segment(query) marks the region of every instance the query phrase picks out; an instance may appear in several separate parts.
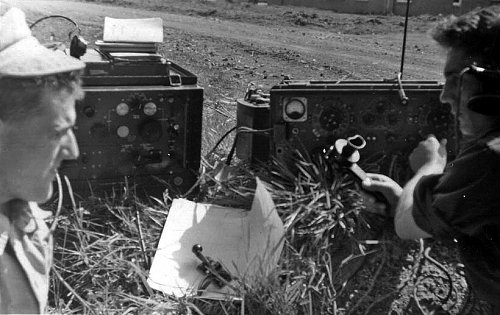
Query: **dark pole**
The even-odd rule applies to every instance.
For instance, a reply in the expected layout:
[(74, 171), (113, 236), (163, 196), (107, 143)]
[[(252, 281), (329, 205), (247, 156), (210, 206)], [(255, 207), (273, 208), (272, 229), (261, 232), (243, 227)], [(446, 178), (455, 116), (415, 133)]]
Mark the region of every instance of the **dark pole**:
[(406, 13), (405, 17), (404, 34), (402, 51), (401, 62), (400, 72), (402, 78), (403, 72), (405, 55), (405, 52), (407, 36), (408, 21), (410, 4), (410, 0), (407, 0)]

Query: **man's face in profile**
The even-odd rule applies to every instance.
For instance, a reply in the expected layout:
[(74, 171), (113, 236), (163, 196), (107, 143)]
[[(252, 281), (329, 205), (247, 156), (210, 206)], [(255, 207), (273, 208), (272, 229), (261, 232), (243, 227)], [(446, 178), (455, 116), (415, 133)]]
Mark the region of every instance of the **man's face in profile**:
[(0, 184), (10, 199), (16, 198), (28, 201), (45, 202), (52, 196), (52, 182), (56, 175), (57, 169), (63, 160), (76, 159), (79, 153), (75, 137), (72, 130), (76, 117), (74, 95), (64, 92), (46, 92), (39, 111), (31, 116), (19, 121), (0, 122)]
[(476, 61), (482, 61), (481, 56), (473, 56), (465, 50), (457, 48), (453, 48), (448, 51), (446, 62), (444, 70), (444, 74), (446, 81), (440, 97), (442, 103), (446, 103), (450, 104), (453, 115), (458, 116), (459, 125), (461, 132), (465, 135), (473, 136), (480, 134), (483, 127), (488, 124), (489, 120), (488, 118), (472, 111), (468, 108), (467, 104), (471, 96), (481, 93), (481, 83), (472, 75), (468, 74), (464, 74), (462, 80), (462, 84), (460, 84), (460, 72), (465, 68), (471, 65)]

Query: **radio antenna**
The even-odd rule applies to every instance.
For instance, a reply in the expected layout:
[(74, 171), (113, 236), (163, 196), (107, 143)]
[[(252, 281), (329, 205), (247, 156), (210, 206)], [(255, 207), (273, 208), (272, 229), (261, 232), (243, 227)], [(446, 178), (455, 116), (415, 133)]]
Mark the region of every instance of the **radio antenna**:
[(403, 43), (401, 60), (400, 73), (400, 77), (402, 78), (404, 66), (405, 55), (406, 43), (407, 37), (408, 19), (409, 15), (410, 1), (412, 0), (406, 0), (407, 5), (406, 8), (405, 21), (404, 28), (404, 32)]

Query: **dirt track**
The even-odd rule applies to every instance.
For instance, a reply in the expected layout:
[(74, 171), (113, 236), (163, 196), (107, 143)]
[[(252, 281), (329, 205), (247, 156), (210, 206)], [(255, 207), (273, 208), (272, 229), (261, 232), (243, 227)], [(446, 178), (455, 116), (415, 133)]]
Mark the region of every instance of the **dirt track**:
[[(104, 16), (119, 18), (134, 18), (158, 16), (162, 18), (166, 32), (165, 43), (176, 40), (173, 36), (190, 35), (195, 42), (203, 38), (214, 45), (220, 45), (245, 49), (251, 46), (254, 50), (266, 53), (277, 50), (286, 51), (293, 55), (300, 55), (301, 63), (315, 63), (322, 66), (326, 65), (335, 72), (325, 73), (325, 77), (335, 80), (347, 75), (350, 79), (376, 79), (393, 78), (400, 67), (400, 54), (402, 38), (402, 29), (400, 34), (374, 34), (354, 36), (298, 26), (284, 27), (272, 27), (206, 17), (179, 15), (162, 12), (70, 1), (28, 1), (2, 0), (5, 2), (23, 8), (26, 12), (30, 20), (49, 14), (61, 14), (72, 18), (81, 25), (83, 33), (92, 42), (100, 36), (94, 33), (102, 28)], [(405, 79), (426, 79), (437, 80), (441, 78), (438, 50), (425, 33), (413, 33), (408, 37)]]

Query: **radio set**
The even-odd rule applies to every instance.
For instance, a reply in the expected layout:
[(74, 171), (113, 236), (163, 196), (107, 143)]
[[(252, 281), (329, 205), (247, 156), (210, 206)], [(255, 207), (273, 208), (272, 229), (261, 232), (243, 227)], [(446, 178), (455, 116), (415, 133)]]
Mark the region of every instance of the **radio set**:
[[(273, 158), (284, 161), (290, 153), (296, 150), (310, 155), (322, 152), (334, 144), (336, 140), (361, 135), (366, 141), (366, 146), (360, 151), (363, 166), (371, 171), (384, 173), (401, 182), (408, 179), (411, 171), (406, 158), (416, 145), (428, 135), (433, 134), (440, 138), (447, 138), (449, 143), (453, 143), (454, 135), (454, 121), (448, 105), (443, 104), (438, 100), (443, 84), (433, 81), (330, 81), (300, 81), (286, 80), (270, 89), (268, 102), (262, 102), (264, 98), (255, 93), (237, 101), (237, 112), (238, 126), (269, 132), (255, 132), (238, 135), (237, 156), (241, 159), (256, 162), (266, 162)], [(449, 146), (449, 156), (455, 155), (455, 148)]]
[[(77, 116), (75, 135), (79, 144), (80, 156), (78, 160), (64, 163), (60, 172), (70, 178), (74, 191), (83, 196), (120, 189), (127, 182), (149, 195), (161, 196), (165, 188), (181, 194), (187, 192), (196, 181), (200, 162), (203, 89), (197, 85), (197, 78), (194, 74), (157, 54), (155, 43), (163, 39), (161, 19), (136, 20), (140, 23), (152, 23), (159, 32), (145, 35), (151, 37), (149, 42), (129, 42), (131, 35), (122, 33), (120, 28), (106, 26), (123, 23), (131, 31), (141, 30), (129, 26), (130, 20), (105, 19), (104, 40), (95, 42), (99, 49), (87, 49), (78, 45), (72, 45), (72, 51), (87, 64), (82, 77), (86, 98), (76, 104)], [(361, 165), (370, 171), (385, 173), (401, 183), (411, 176), (406, 157), (416, 145), (429, 134), (448, 139), (451, 144), (455, 137), (454, 121), (448, 105), (441, 104), (439, 100), (442, 84), (434, 81), (401, 81), (404, 58), (403, 54), (400, 72), (396, 80), (378, 81), (309, 81), (285, 80), (275, 86), (267, 93), (255, 88), (248, 90), (244, 99), (237, 100), (237, 126), (239, 131), (235, 150), (240, 159), (255, 162), (267, 162), (274, 158), (285, 161), (295, 149), (310, 155), (326, 152), (337, 140), (361, 136), (366, 143), (360, 151), (362, 158)], [(450, 146), (449, 155), (454, 156), (456, 148)]]
[(82, 77), (85, 94), (84, 99), (76, 104), (77, 118), (74, 130), (80, 148), (80, 157), (74, 161), (66, 161), (62, 166), (60, 172), (69, 178), (74, 190), (78, 195), (85, 196), (121, 189), (127, 183), (136, 188), (138, 193), (145, 192), (149, 195), (160, 196), (165, 189), (184, 194), (196, 181), (200, 162), (203, 89), (197, 85), (197, 77), (187, 70), (156, 55), (151, 55), (141, 59), (125, 56), (119, 58), (98, 50), (90, 49), (81, 58), (87, 65)]

